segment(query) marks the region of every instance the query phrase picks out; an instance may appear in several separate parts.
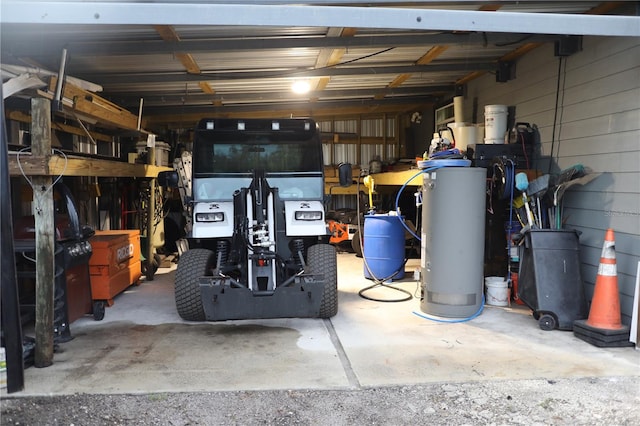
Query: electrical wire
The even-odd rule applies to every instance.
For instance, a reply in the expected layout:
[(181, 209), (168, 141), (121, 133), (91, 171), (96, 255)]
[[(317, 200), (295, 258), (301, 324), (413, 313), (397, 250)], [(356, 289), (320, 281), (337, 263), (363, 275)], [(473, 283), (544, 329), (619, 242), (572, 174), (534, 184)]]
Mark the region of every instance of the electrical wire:
[[(422, 170), (414, 175), (405, 182), (398, 191), (395, 201), (395, 210), (404, 228), (415, 238), (419, 241), (422, 239), (417, 235), (407, 226), (405, 222), (402, 218), (400, 214), (399, 201), (401, 195), (404, 190), (412, 180), (422, 174), (429, 173), (436, 170), (447, 166), (443, 164), (442, 166), (437, 165), (437, 164)], [(445, 160), (434, 160), (431, 162), (443, 161), (447, 161)]]
[(395, 210), (398, 217), (403, 227), (415, 238), (419, 241), (422, 239), (418, 236), (407, 226), (400, 213), (399, 200), (401, 195), (404, 190), (413, 179), (423, 174), (423, 173), (427, 173), (436, 169), (440, 167), (433, 167), (431, 168), (424, 169), (414, 175), (403, 184), (396, 195), (395, 204)]
[(554, 154), (554, 149), (556, 138), (556, 130), (558, 118), (558, 113), (560, 93), (561, 75), (563, 59), (561, 56), (559, 59), (558, 68), (556, 89), (556, 93), (554, 113), (554, 117), (552, 129), (552, 141), (548, 169), (548, 175), (551, 171), (552, 162)]
[(520, 39), (509, 42), (501, 43), (494, 43), (494, 46), (499, 47), (506, 47), (514, 45), (519, 44), (531, 38), (534, 35), (526, 35), (520, 38)]
[(523, 150), (523, 152), (525, 159), (526, 169), (530, 169), (530, 165), (525, 142), (524, 134), (517, 132), (518, 137), (519, 136)]
[[(387, 52), (395, 49), (395, 46), (356, 58), (334, 64), (321, 67), (299, 70), (285, 71), (276, 75), (272, 75), (273, 78), (284, 77), (290, 77), (306, 73), (312, 71), (320, 71), (361, 61)], [(200, 73), (199, 75), (231, 80), (238, 79), (245, 79), (246, 77), (242, 75), (242, 73), (229, 74), (207, 73)]]
[[(49, 192), (58, 182), (63, 176), (66, 171), (68, 163), (68, 158), (64, 152), (55, 148), (52, 148), (52, 153), (59, 153), (64, 159), (64, 166), (62, 171), (54, 180), (51, 185), (43, 189), (43, 194)], [(20, 171), (22, 175), (35, 193), (36, 188), (34, 187), (33, 183), (26, 174), (23, 169), (20, 159), (21, 154), (27, 151), (31, 151), (31, 147), (25, 147), (18, 151), (16, 155), (16, 161)]]

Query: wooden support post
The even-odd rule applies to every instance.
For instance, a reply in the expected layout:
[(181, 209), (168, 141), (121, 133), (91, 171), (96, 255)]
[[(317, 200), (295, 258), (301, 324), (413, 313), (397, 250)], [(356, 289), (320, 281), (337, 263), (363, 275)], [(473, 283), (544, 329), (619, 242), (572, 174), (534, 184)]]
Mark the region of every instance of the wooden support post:
[[(47, 367), (53, 363), (54, 301), (55, 266), (55, 239), (54, 212), (52, 179), (47, 169), (45, 176), (32, 176), (35, 225), (36, 263), (36, 293), (35, 346), (34, 363), (35, 367)], [(49, 158), (51, 155), (51, 107), (49, 99), (33, 98), (31, 104), (31, 120), (32, 155)]]

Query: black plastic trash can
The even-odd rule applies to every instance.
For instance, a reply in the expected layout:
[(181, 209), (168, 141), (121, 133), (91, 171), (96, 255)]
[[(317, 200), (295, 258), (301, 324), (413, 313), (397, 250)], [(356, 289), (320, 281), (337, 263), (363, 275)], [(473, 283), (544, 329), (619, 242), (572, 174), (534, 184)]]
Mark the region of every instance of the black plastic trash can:
[(519, 273), (518, 296), (528, 307), (532, 309), (534, 318), (538, 320), (540, 328), (544, 330), (552, 330), (556, 328), (563, 330), (572, 330), (574, 320), (584, 319), (588, 316), (585, 294), (580, 270), (579, 251), (579, 240), (577, 232), (573, 230), (560, 230), (540, 229), (526, 231), (522, 240), (521, 260)]

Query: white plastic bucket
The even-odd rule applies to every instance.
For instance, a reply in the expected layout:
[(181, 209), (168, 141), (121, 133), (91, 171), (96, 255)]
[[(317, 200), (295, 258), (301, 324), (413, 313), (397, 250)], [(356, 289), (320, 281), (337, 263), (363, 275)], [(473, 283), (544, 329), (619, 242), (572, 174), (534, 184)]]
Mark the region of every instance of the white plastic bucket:
[(486, 105), (484, 113), (485, 117), (485, 139), (501, 139), (504, 141), (505, 134), (507, 130), (507, 123), (508, 107), (505, 105)]
[(478, 143), (477, 137), (478, 131), (478, 126), (475, 124), (460, 122), (462, 123), (454, 122), (447, 125), (451, 132), (453, 132), (455, 143), (455, 147), (462, 151), (466, 151), (469, 144), (474, 144)]
[(485, 138), (484, 141), (485, 144), (504, 144), (505, 142), (504, 138), (494, 139), (489, 139)]
[(507, 282), (503, 277), (485, 277), (486, 295), (486, 300), (485, 300), (488, 305), (499, 306), (507, 306), (509, 299), (509, 294)]

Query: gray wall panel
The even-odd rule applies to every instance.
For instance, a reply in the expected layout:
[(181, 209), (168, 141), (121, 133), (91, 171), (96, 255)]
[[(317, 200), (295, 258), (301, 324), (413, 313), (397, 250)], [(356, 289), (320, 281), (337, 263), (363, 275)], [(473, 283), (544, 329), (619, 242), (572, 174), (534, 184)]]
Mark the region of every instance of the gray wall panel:
[[(582, 51), (562, 59), (560, 77), (558, 81), (559, 58), (554, 57), (552, 44), (541, 46), (523, 57), (517, 62), (515, 79), (505, 83), (495, 83), (495, 75), (487, 75), (468, 83), (467, 101), (477, 98), (479, 120), (483, 118), (484, 104), (504, 104), (516, 107), (516, 120), (535, 124), (539, 129), (541, 146), (537, 148), (545, 157), (551, 154), (554, 126), (556, 120), (552, 168), (555, 172), (578, 163), (603, 174), (585, 186), (573, 186), (567, 193), (564, 200), (566, 227), (580, 230), (582, 272), (589, 301), (592, 297), (606, 228), (614, 228), (616, 239), (616, 250), (622, 319), (628, 325), (631, 316), (637, 263), (640, 258), (640, 38), (584, 37)], [(537, 168), (544, 172), (548, 171), (548, 162), (538, 161)], [(556, 91), (560, 80), (559, 107), (555, 115)]]

